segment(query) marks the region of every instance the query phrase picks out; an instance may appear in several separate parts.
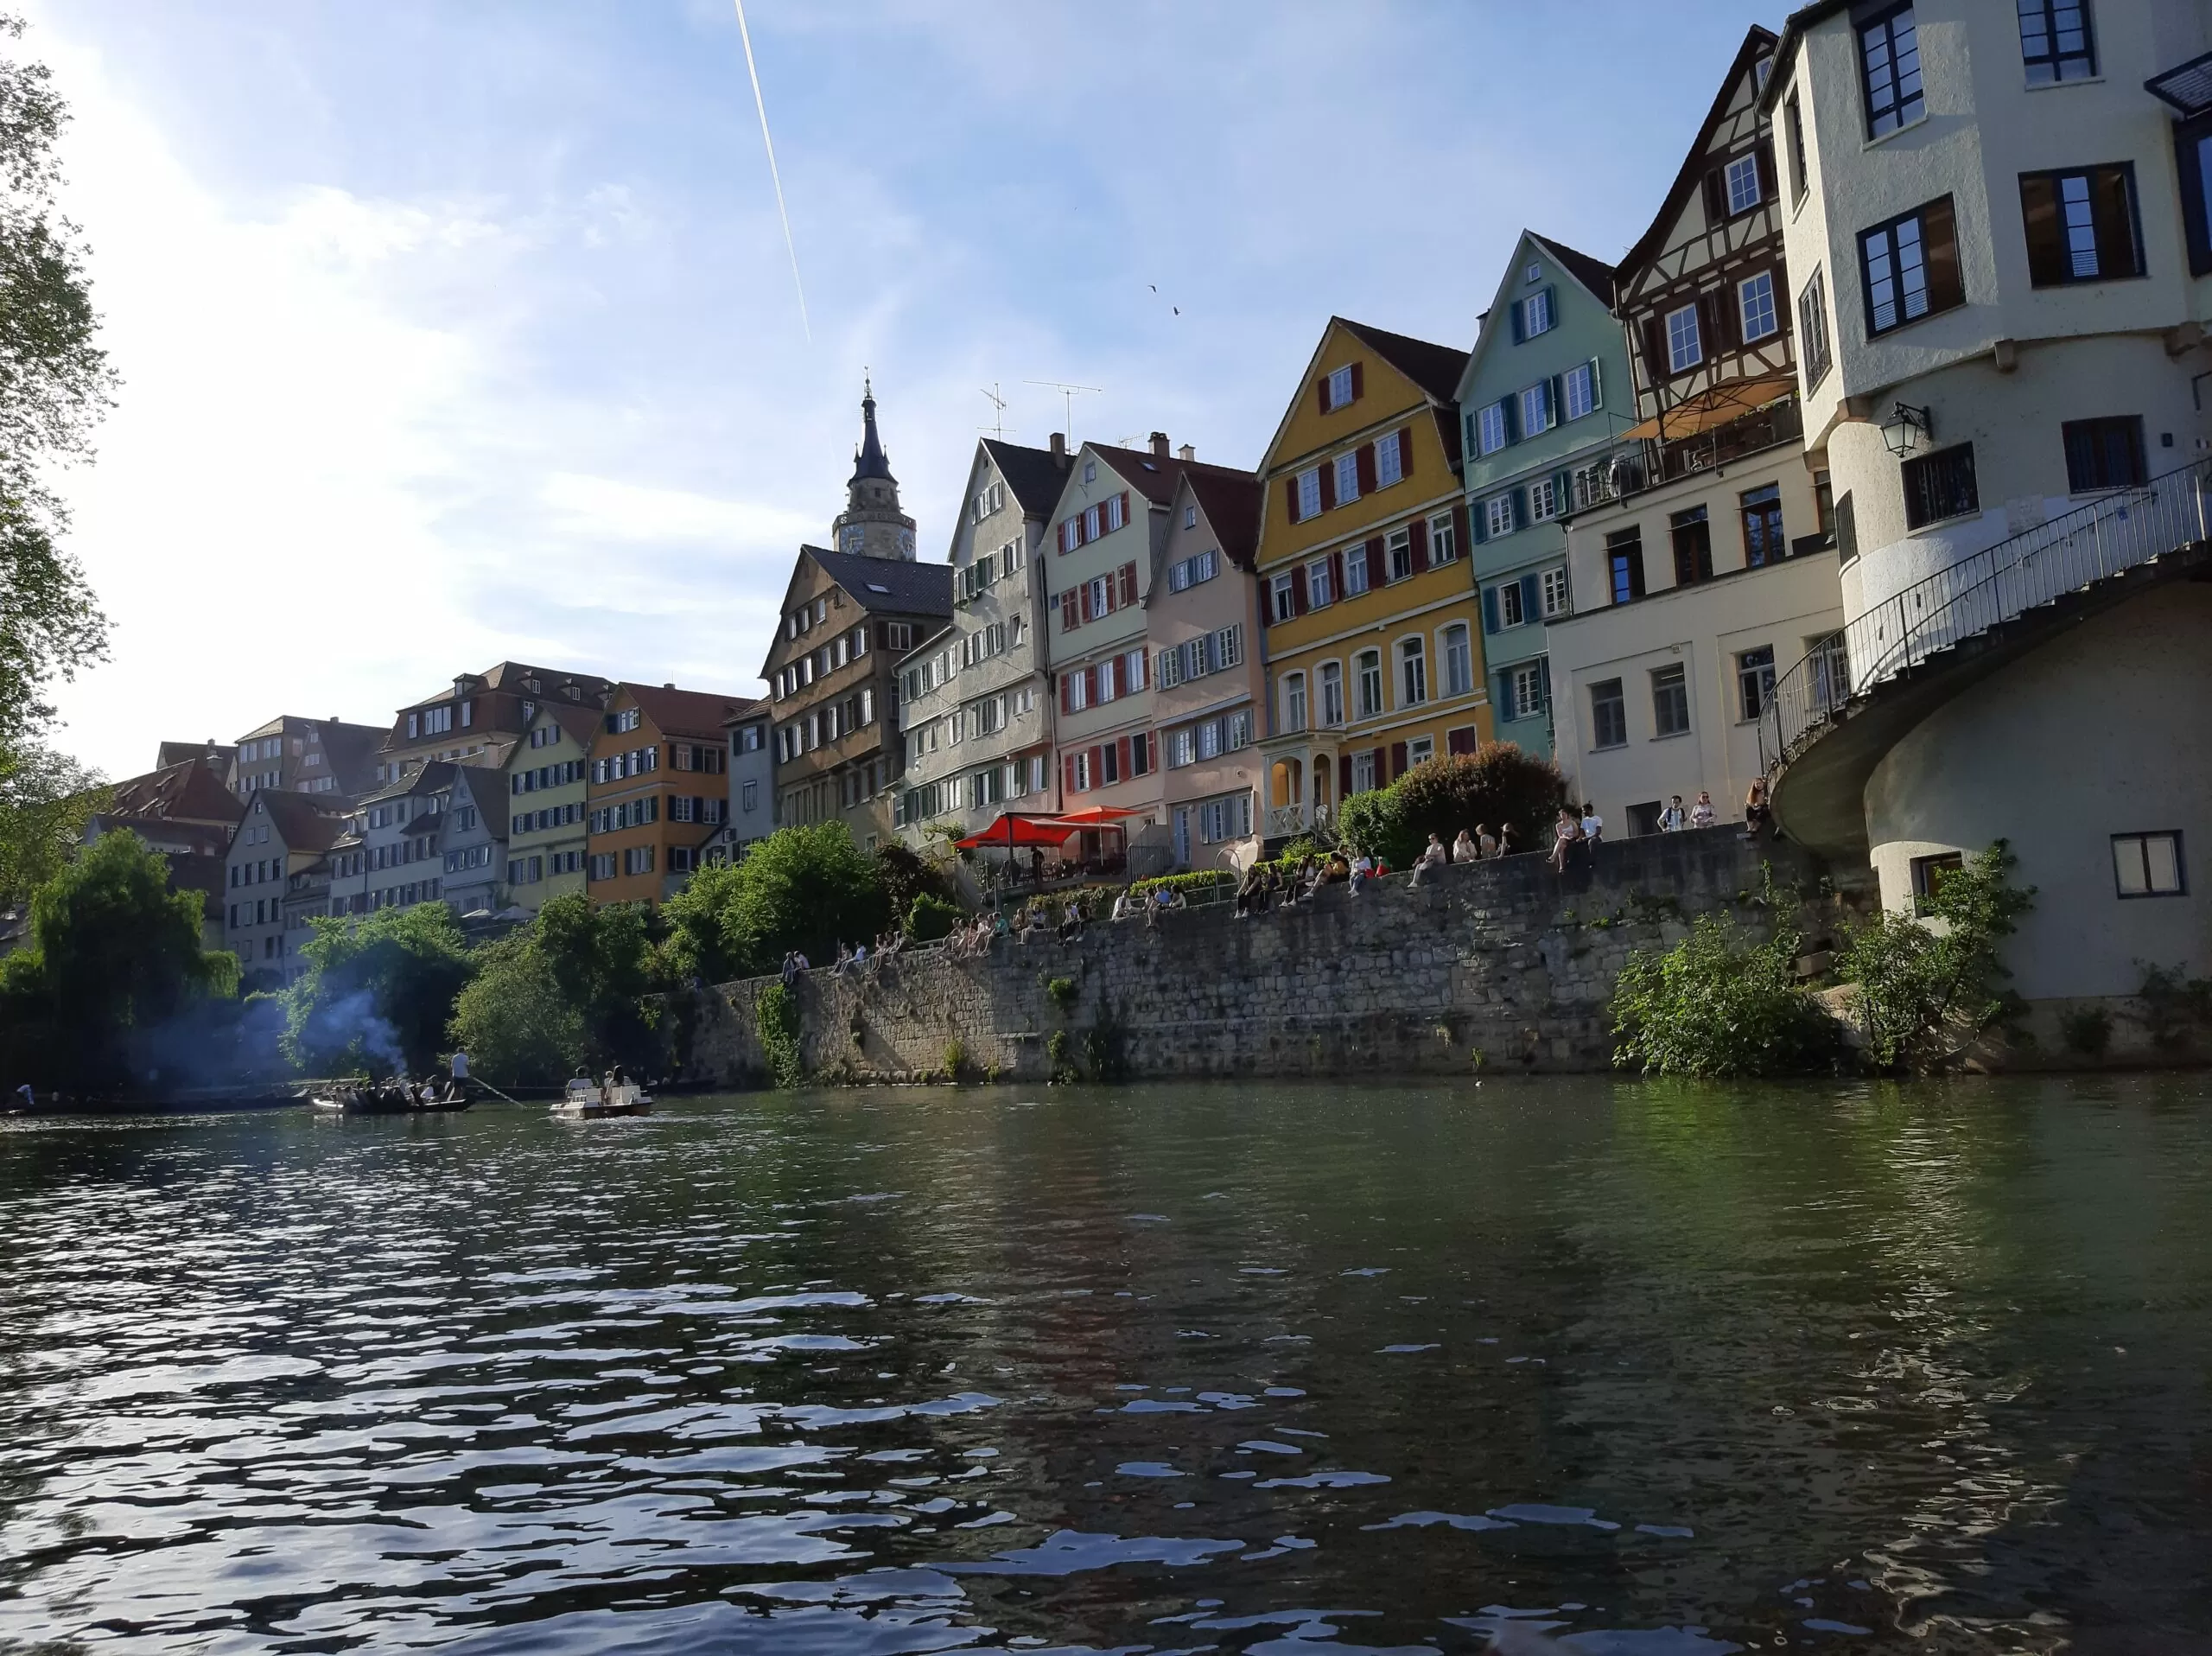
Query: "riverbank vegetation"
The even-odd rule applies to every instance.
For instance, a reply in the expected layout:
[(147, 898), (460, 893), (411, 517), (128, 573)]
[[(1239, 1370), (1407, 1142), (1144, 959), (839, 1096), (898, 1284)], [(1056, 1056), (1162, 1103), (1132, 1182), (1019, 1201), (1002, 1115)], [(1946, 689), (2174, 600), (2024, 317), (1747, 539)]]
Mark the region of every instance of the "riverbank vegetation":
[(1511, 742), (1484, 742), (1473, 754), (1441, 756), (1414, 766), (1385, 787), (1352, 795), (1340, 806), (1337, 831), (1341, 840), (1401, 868), (1411, 866), (1433, 833), (1448, 847), (1459, 833), (1480, 824), (1509, 830), (1513, 850), (1533, 850), (1550, 844), (1552, 822), (1567, 797), (1565, 783), (1556, 763), (1530, 756)]

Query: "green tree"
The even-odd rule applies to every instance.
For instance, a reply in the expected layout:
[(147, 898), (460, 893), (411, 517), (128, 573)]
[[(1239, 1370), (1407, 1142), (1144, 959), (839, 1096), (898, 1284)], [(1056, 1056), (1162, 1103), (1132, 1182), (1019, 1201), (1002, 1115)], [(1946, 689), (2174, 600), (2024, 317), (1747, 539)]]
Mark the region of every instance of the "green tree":
[(1530, 757), (1512, 742), (1487, 742), (1472, 754), (1435, 758), (1414, 767), (1385, 788), (1353, 795), (1342, 804), (1338, 824), (1341, 835), (1357, 848), (1384, 857), (1395, 867), (1410, 865), (1433, 832), (1449, 846), (1461, 830), (1471, 832), (1478, 824), (1511, 828), (1511, 844), (1524, 851), (1548, 843), (1548, 824), (1566, 797), (1565, 784), (1555, 762)]
[(1765, 942), (1750, 941), (1713, 914), (1696, 919), (1688, 937), (1669, 951), (1635, 951), (1618, 976), (1612, 1003), (1616, 1066), (1649, 1073), (1716, 1078), (1742, 1078), (1806, 1073), (1829, 1066), (1834, 1048), (1833, 1024), (1795, 981), (1794, 966), (1801, 941), (1796, 933), (1782, 932)]
[(480, 952), (480, 971), (458, 997), (451, 1025), (452, 1044), (470, 1053), (473, 1071), (495, 1085), (537, 1086), (557, 1084), (593, 1060), (583, 1010), (570, 1001), (534, 926)]
[(367, 917), (314, 917), (302, 951), (308, 971), (287, 990), (286, 1054), (294, 1064), (309, 1073), (426, 1072), (435, 1063), (457, 998), (476, 969), (457, 922), (442, 902), (381, 909)]
[(668, 959), (681, 973), (709, 982), (775, 971), (786, 950), (799, 949), (818, 964), (832, 957), (838, 941), (871, 939), (884, 928), (890, 913), (879, 863), (855, 847), (842, 823), (781, 829), (756, 843), (742, 862), (727, 869), (702, 870), (665, 908), (665, 917), (672, 931)]
[(79, 848), (92, 815), (106, 807), (111, 794), (98, 774), (35, 741), (25, 737), (12, 743), (0, 742), (0, 901), (20, 900), (54, 876)]
[(136, 1073), (148, 1038), (193, 1010), (195, 1003), (235, 994), (237, 962), (228, 952), (207, 953), (201, 946), (202, 897), (198, 892), (170, 890), (168, 862), (126, 831), (105, 835), (38, 889), (32, 902), (31, 945), (0, 965), (0, 1016), (7, 1058), (21, 1079), (77, 1088), (105, 1088), (124, 1084)]
[(459, 997), (451, 1029), (454, 1043), (467, 1048), (492, 1080), (537, 1084), (560, 1080), (581, 1064), (596, 1071), (613, 1062), (644, 1065), (654, 1055), (656, 1041), (643, 998), (657, 986), (652, 911), (639, 903), (595, 907), (580, 892), (550, 899), (525, 928), (484, 952), (482, 974)]

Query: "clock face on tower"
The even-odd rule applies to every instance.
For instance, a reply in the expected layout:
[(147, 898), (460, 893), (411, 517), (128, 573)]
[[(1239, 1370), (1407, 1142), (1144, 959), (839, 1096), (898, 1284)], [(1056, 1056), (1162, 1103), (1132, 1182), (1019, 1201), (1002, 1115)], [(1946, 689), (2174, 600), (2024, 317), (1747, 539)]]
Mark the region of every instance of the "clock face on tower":
[(865, 528), (859, 525), (848, 525), (841, 533), (841, 550), (848, 553), (856, 555), (862, 552), (865, 540)]
[(902, 556), (911, 559), (915, 555), (915, 538), (913, 531), (902, 529), (899, 533), (899, 546)]

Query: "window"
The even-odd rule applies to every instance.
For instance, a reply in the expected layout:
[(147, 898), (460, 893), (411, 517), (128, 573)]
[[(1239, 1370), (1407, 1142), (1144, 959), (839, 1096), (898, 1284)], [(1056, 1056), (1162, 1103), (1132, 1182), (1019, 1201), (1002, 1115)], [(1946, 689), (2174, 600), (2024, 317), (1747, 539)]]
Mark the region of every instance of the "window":
[(2174, 126), (2174, 139), (2185, 238), (2191, 275), (2201, 276), (2212, 271), (2212, 123), (2202, 117)]
[(1513, 497), (1510, 492), (1494, 496), (1482, 504), (1486, 537), (1495, 538), (1512, 533), (1517, 526)]
[(1333, 602), (1333, 565), (1331, 559), (1325, 557), (1308, 564), (1306, 570), (1307, 596), (1309, 608), (1322, 608)]
[(1597, 365), (1593, 361), (1581, 364), (1567, 371), (1563, 379), (1564, 420), (1570, 422), (1581, 418), (1593, 411), (1597, 406)]
[(1325, 411), (1336, 410), (1349, 405), (1354, 398), (1353, 372), (1351, 366), (1348, 365), (1338, 368), (1328, 374), (1324, 383), (1325, 392), (1323, 401)]
[(1646, 589), (1639, 527), (1631, 527), (1607, 533), (1605, 542), (1611, 602), (1618, 605), (1645, 596)]
[(2135, 205), (2133, 166), (2124, 163), (2064, 172), (2023, 175), (2019, 182), (2031, 284), (2042, 287), (2142, 276), (2145, 269)]
[(1344, 596), (1350, 598), (1363, 595), (1370, 590), (1369, 570), (1364, 545), (1361, 545), (1345, 549), (1342, 555), (1344, 576)]
[(1470, 630), (1465, 623), (1452, 623), (1442, 630), (1442, 655), (1445, 674), (1444, 693), (1448, 697), (1461, 697), (1471, 693), (1473, 684)]
[(1964, 303), (1951, 198), (1947, 196), (1889, 223), (1861, 233), (1859, 239), (1869, 336), (1878, 335)]
[(1770, 645), (1738, 653), (1735, 656), (1742, 720), (1750, 721), (1758, 719), (1772, 700), (1776, 676), (1775, 653)]
[(1696, 306), (1693, 304), (1682, 307), (1668, 314), (1665, 322), (1669, 372), (1679, 373), (1695, 366), (1702, 360), (1703, 355)]
[(1902, 468), (1908, 529), (1915, 530), (1939, 520), (1975, 513), (1980, 511), (1972, 444), (1957, 445), (1905, 462)]
[(1428, 736), (1420, 736), (1411, 739), (1408, 745), (1408, 762), (1409, 767), (1425, 763), (1434, 757), (1434, 738)]
[(1793, 90), (1785, 102), (1785, 126), (1793, 203), (1802, 201), (1808, 188), (1808, 162), (1805, 145), (1801, 109), (1797, 93)]
[(1736, 284), (1741, 338), (1746, 344), (1769, 336), (1779, 331), (1772, 272), (1764, 271)]
[(1283, 678), (1283, 729), (1287, 731), (1298, 731), (1306, 729), (1307, 708), (1306, 676), (1302, 673), (1290, 673)]
[(1508, 442), (1505, 404), (1499, 402), (1482, 407), (1476, 414), (1478, 444), (1481, 455), (1487, 455), (1503, 449)]
[(1184, 515), (1184, 526), (1186, 531), (1196, 529), (1198, 512), (1195, 505), (1186, 505)]
[(746, 780), (741, 784), (741, 806), (744, 812), (750, 812), (758, 808), (758, 782), (754, 780)]
[(2094, 78), (2097, 71), (2088, 0), (2017, 0), (2026, 82), (2031, 86)]
[(1296, 503), (1294, 520), (1302, 521), (1319, 515), (1321, 510), (1320, 495), (1320, 474), (1318, 468), (1298, 474), (1295, 479)]
[(1548, 289), (1518, 300), (1520, 334), (1522, 340), (1531, 339), (1551, 330), (1555, 324), (1552, 291)]
[(1357, 676), (1358, 716), (1363, 719), (1379, 718), (1384, 710), (1383, 676), (1381, 653), (1374, 649), (1361, 653), (1356, 659)]
[(1525, 610), (1522, 601), (1522, 589), (1518, 581), (1506, 583), (1493, 589), (1501, 630), (1523, 625), (1529, 618)]
[(1748, 154), (1728, 162), (1724, 173), (1728, 214), (1732, 217), (1750, 210), (1759, 203), (1762, 194), (1756, 154)]
[(1375, 445), (1376, 488), (1390, 487), (1402, 480), (1405, 447), (1410, 441), (1408, 435), (1402, 431), (1385, 435)]
[(1510, 698), (1507, 718), (1516, 720), (1536, 717), (1543, 711), (1543, 670), (1535, 663), (1514, 667), (1508, 675)]
[(1287, 621), (1294, 618), (1296, 612), (1293, 576), (1287, 572), (1273, 576), (1270, 586), (1272, 620), (1277, 623)]
[(1517, 404), (1520, 435), (1524, 438), (1537, 435), (1550, 428), (1553, 423), (1549, 379), (1545, 379), (1518, 392)]
[(1385, 549), (1388, 579), (1394, 583), (1408, 579), (1414, 573), (1410, 528), (1399, 528), (1389, 532), (1385, 540)]
[(2141, 417), (2120, 417), (2066, 422), (2062, 427), (2067, 459), (2069, 493), (2079, 494), (2108, 489), (2140, 486), (2147, 481)]
[(1351, 755), (1351, 793), (1357, 794), (1374, 790), (1377, 784), (1376, 749), (1367, 749)]
[(1690, 728), (1685, 666), (1677, 664), (1651, 671), (1650, 678), (1655, 733), (1661, 737), (1686, 733)]
[(1788, 555), (1778, 487), (1771, 484), (1740, 494), (1739, 500), (1746, 567), (1755, 568), (1782, 561)]
[(1700, 506), (1670, 513), (1670, 542), (1674, 557), (1676, 586), (1685, 586), (1712, 578), (1713, 573), (1710, 528), (1707, 507)]
[(1560, 515), (1564, 508), (1563, 493), (1557, 476), (1531, 481), (1528, 487), (1529, 516), (1532, 524), (1548, 521)]
[(590, 855), (588, 861), (588, 877), (593, 880), (606, 880), (616, 877), (617, 858), (614, 853), (598, 853)]
[(1798, 297), (1798, 345), (1808, 392), (1819, 384), (1829, 369), (1831, 356), (1822, 271), (1816, 268)]
[(1095, 461), (1086, 460), (1083, 472), (1083, 480), (1086, 487), (1095, 483), (1096, 477), (1096, 464)]
[(1457, 532), (1452, 515), (1446, 512), (1429, 519), (1429, 561), (1432, 566), (1456, 562), (1458, 555)]
[(1859, 37), (1868, 137), (1879, 137), (1919, 118), (1924, 111), (1912, 6), (1907, 3), (1859, 25)]
[(654, 847), (650, 844), (626, 847), (621, 853), (624, 874), (632, 876), (652, 873), (654, 867)]
[(1542, 614), (1547, 618), (1567, 614), (1569, 607), (1568, 572), (1564, 566), (1543, 571), (1541, 580), (1541, 600)]
[(1360, 494), (1357, 451), (1338, 456), (1334, 462), (1335, 494), (1337, 504), (1340, 506), (1357, 500)]
[(1331, 662), (1323, 664), (1319, 670), (1320, 699), (1320, 721), (1323, 726), (1332, 728), (1343, 726), (1345, 717), (1342, 669), (1340, 664)]
[(1912, 858), (1909, 865), (1915, 912), (1922, 912), (1927, 900), (1937, 895), (1942, 883), (1951, 874), (1963, 868), (1963, 857), (1960, 852), (1946, 852)]
[(2121, 898), (2185, 895), (2182, 856), (2182, 834), (2177, 831), (2113, 836), (2112, 843), (2117, 894)]
[(1593, 750), (1625, 746), (1628, 741), (1623, 680), (1616, 678), (1592, 684), (1590, 687)]
[(1400, 707), (1421, 705), (1427, 700), (1427, 678), (1425, 646), (1419, 638), (1402, 640), (1398, 646), (1401, 663), (1401, 687)]

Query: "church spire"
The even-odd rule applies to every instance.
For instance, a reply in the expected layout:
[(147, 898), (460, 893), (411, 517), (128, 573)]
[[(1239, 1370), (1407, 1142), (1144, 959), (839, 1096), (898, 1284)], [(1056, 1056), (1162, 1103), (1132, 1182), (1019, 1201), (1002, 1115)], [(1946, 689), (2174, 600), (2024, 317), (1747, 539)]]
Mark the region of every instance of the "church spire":
[(872, 378), (864, 377), (864, 393), (861, 405), (864, 425), (863, 441), (856, 454), (855, 468), (851, 481), (856, 483), (867, 478), (894, 482), (878, 433), (875, 417), (876, 404), (872, 393)]
[(863, 379), (863, 440), (856, 451), (855, 468), (848, 487), (848, 506), (833, 525), (834, 544), (838, 551), (910, 561), (915, 557), (914, 524), (900, 509), (898, 484), (891, 473), (877, 427), (871, 379)]

